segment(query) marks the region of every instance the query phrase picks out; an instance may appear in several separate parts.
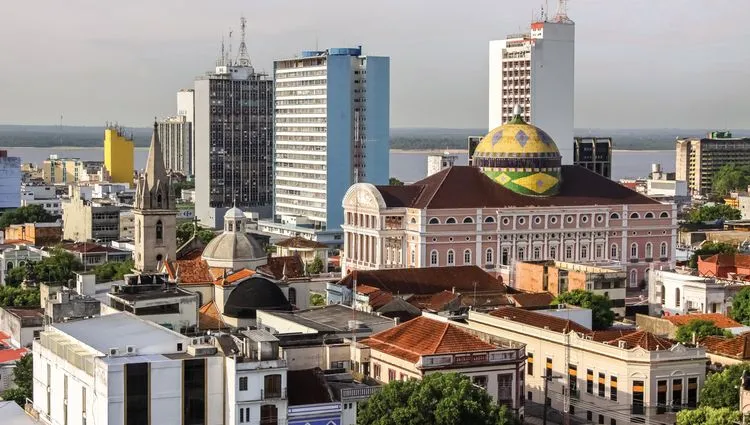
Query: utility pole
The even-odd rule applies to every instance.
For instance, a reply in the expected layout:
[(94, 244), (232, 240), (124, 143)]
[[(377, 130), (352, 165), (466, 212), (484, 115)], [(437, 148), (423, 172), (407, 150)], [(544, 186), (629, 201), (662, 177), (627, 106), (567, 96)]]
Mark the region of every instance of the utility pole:
[(543, 425), (547, 425), (548, 402), (548, 391), (549, 381), (551, 380), (551, 376), (549, 376), (545, 371), (544, 381), (544, 385), (543, 416)]

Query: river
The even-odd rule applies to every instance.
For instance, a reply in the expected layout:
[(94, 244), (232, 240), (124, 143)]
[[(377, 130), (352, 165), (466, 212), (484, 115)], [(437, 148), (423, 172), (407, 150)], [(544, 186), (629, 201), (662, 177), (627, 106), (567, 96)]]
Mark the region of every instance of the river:
[[(647, 151), (617, 151), (613, 152), (613, 179), (644, 177), (650, 172), (650, 163), (660, 163), (664, 172), (673, 172), (675, 168), (675, 152), (671, 150)], [(20, 148), (7, 148), (9, 156), (20, 156), (24, 163), (34, 163), (39, 164), (51, 154), (56, 154), (60, 157), (72, 157), (84, 160), (103, 160), (103, 148), (86, 148), (68, 147), (58, 148), (48, 147), (44, 148), (22, 147)], [(427, 152), (390, 151), (390, 175), (406, 182), (412, 182), (423, 178), (426, 174), (426, 160)], [(139, 169), (144, 168), (149, 148), (135, 148), (135, 166)], [(457, 165), (467, 165), (466, 153), (457, 153), (458, 157)]]

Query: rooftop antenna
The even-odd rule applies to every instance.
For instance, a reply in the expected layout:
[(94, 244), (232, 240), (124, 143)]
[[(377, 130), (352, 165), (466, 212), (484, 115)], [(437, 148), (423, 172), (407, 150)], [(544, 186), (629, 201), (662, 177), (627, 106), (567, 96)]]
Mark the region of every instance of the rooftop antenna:
[(61, 113), (59, 123), (58, 138), (58, 142), (61, 146), (62, 144), (62, 140), (63, 122), (63, 113), (62, 115)]
[(222, 36), (221, 49), (221, 57), (219, 63), (220, 66), (224, 66), (226, 65), (225, 46), (225, 41), (224, 36)]
[(246, 26), (247, 22), (246, 17), (242, 16), (240, 21), (241, 33), (241, 40), (238, 53), (237, 60), (237, 64), (240, 66), (247, 67), (251, 66), (250, 56), (249, 55), (246, 44)]
[(558, 0), (558, 8), (557, 13), (554, 19), (554, 22), (559, 23), (574, 23), (567, 15), (568, 0)]
[(233, 31), (231, 27), (229, 29), (229, 33), (228, 58), (228, 66), (232, 66), (232, 39)]

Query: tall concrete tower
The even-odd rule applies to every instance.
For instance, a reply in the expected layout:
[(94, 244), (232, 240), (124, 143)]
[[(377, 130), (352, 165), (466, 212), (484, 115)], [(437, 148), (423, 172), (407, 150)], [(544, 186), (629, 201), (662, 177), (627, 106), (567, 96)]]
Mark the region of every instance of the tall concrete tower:
[(562, 155), (563, 164), (573, 164), (574, 111), (575, 23), (567, 17), (565, 2), (561, 1), (557, 16), (550, 19), (543, 13), (539, 20), (532, 23), (528, 33), (508, 35), (505, 39), (490, 41), (489, 56), (489, 112), (488, 129), (491, 130), (512, 119), (515, 104), (521, 106), (524, 120), (544, 129), (557, 144)]

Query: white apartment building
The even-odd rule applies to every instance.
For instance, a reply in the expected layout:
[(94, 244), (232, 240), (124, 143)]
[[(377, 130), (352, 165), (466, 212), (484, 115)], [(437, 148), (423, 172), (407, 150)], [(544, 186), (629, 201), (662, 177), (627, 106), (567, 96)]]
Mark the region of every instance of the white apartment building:
[(193, 166), (194, 162), (193, 153), (194, 150), (192, 137), (193, 133), (193, 127), (192, 122), (187, 121), (187, 117), (183, 115), (179, 115), (174, 117), (169, 117), (163, 120), (158, 123), (158, 129), (165, 166), (168, 171), (173, 171), (181, 173), (186, 176), (193, 175)]
[(340, 206), (344, 195), (351, 184), (363, 181), (379, 184), (387, 184), (389, 176), (389, 104), (390, 86), (389, 73), (390, 61), (388, 57), (363, 56), (361, 47), (353, 48), (333, 48), (323, 51), (304, 51), (298, 58), (279, 60), (274, 63), (275, 117), (275, 163), (274, 220), (258, 224), (260, 229), (289, 236), (310, 237), (333, 246), (342, 244), (343, 211)]
[(665, 270), (651, 270), (649, 278), (649, 314), (657, 317), (661, 314), (673, 315), (677, 314), (682, 315), (693, 313), (716, 313), (727, 314), (731, 308), (733, 295), (745, 286), (742, 281), (733, 282), (726, 280), (719, 280), (713, 277), (696, 276)]
[(473, 329), (525, 344), (527, 357), (526, 374), (526, 391), (527, 413), (531, 403), (544, 404), (545, 376), (549, 376), (548, 385), (548, 398), (552, 408), (592, 423), (620, 424), (639, 423), (674, 423), (674, 412), (680, 408), (697, 406), (700, 392), (705, 379), (706, 354), (704, 348), (688, 347), (643, 331), (627, 330), (592, 331), (572, 321), (512, 307), (503, 307), (488, 314), (469, 311), (468, 326)]
[(505, 39), (490, 41), (489, 54), (489, 114), (488, 129), (492, 130), (507, 122), (512, 118), (515, 105), (521, 105), (523, 120), (544, 129), (557, 143), (561, 153), (563, 164), (573, 164), (574, 124), (574, 58), (575, 24), (566, 15), (562, 9), (555, 18), (550, 21), (545, 18), (531, 24), (530, 33), (508, 35)]
[(21, 204), (20, 194), (21, 192), (21, 157), (11, 157), (7, 156), (7, 151), (0, 149), (0, 211), (7, 208), (18, 208)]

